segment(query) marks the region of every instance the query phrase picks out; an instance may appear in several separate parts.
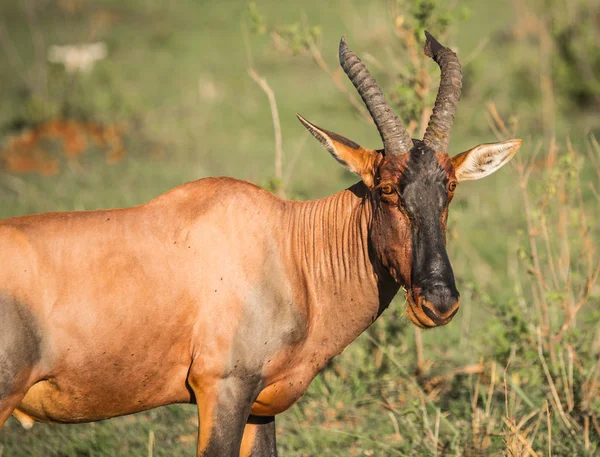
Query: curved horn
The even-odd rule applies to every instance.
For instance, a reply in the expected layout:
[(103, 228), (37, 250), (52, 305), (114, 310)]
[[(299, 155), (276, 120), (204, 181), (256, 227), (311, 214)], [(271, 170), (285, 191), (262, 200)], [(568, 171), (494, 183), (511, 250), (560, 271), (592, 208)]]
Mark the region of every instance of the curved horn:
[(461, 66), (457, 55), (451, 50), (440, 44), (429, 32), (425, 31), (426, 41), (424, 52), (438, 64), (441, 70), (441, 80), (435, 104), (423, 140), (425, 144), (435, 151), (447, 154), (452, 124), (458, 102), (461, 94), (462, 80)]
[(381, 90), (374, 79), (370, 74), (364, 63), (347, 47), (345, 37), (341, 37), (339, 48), (339, 58), (341, 66), (361, 96), (376, 125), (384, 144), (385, 154), (398, 154), (410, 152), (413, 145), (411, 138), (392, 109), (388, 104)]

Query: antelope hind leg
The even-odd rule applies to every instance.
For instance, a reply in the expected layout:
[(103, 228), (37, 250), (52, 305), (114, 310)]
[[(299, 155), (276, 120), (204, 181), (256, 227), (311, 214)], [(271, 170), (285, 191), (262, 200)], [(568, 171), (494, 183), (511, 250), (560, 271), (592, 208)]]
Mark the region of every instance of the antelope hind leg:
[(275, 419), (273, 416), (266, 417), (254, 416), (251, 415), (245, 427), (240, 453), (240, 457), (277, 457)]
[(19, 421), (21, 425), (24, 429), (28, 430), (32, 428), (35, 422), (33, 418), (28, 415), (17, 409), (15, 409), (12, 413), (13, 416)]

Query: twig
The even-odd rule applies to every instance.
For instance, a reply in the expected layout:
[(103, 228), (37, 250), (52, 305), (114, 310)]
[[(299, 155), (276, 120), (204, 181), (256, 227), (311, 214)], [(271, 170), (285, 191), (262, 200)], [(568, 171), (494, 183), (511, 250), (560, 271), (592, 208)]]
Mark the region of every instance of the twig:
[(424, 373), (424, 363), (423, 350), (422, 337), (422, 333), (420, 328), (414, 327), (414, 334), (415, 348), (417, 363), (416, 375), (419, 377)]
[(402, 440), (402, 435), (400, 434), (400, 430), (398, 422), (393, 411), (388, 411), (388, 416), (389, 416), (393, 426), (395, 434), (397, 440), (400, 441)]
[(250, 76), (261, 88), (264, 91), (268, 98), (271, 110), (275, 139), (275, 177), (279, 182), (277, 192), (279, 196), (283, 197), (284, 195), (282, 177), (283, 177), (282, 166), (282, 158), (283, 154), (282, 147), (282, 143), (281, 128), (277, 105), (274, 93), (265, 79), (259, 76), (253, 68), (249, 68), (248, 72)]
[(329, 67), (323, 58), (319, 49), (311, 36), (307, 32), (307, 42), (312, 56), (316, 64), (325, 72), (329, 75), (333, 82), (340, 91), (345, 94), (352, 105), (363, 118), (371, 123), (374, 123), (368, 111), (356, 98), (353, 92), (347, 89), (341, 81), (339, 70), (337, 72), (333, 72)]
[(296, 164), (300, 157), (309, 136), (311, 136), (307, 131), (305, 136), (304, 135), (300, 143), (288, 164), (283, 181), (286, 188), (289, 183)]
[(153, 430), (150, 430), (149, 432), (148, 445), (148, 457), (153, 457), (153, 450), (155, 442), (155, 435)]
[(429, 422), (428, 414), (427, 412), (427, 408), (425, 404), (423, 404), (421, 408), (422, 415), (423, 419), (423, 425), (426, 430), (429, 437), (433, 439), (433, 433), (431, 432), (431, 428)]
[(573, 411), (574, 407), (574, 403), (571, 398), (569, 394), (570, 386), (569, 386), (564, 357), (562, 349), (558, 352), (562, 379), (563, 388), (567, 404), (567, 408), (568, 412)]
[(273, 91), (265, 79), (259, 76), (254, 67), (251, 48), (245, 23), (241, 23), (248, 62), (248, 74), (259, 86), (264, 91), (268, 98), (272, 116), (272, 120), (274, 128), (275, 144), (275, 177), (277, 181), (276, 194), (283, 198), (285, 195), (283, 177), (283, 155), (282, 138), (280, 120), (275, 96)]
[(488, 112), (484, 112), (485, 117), (488, 123), (488, 125), (498, 140), (505, 140), (506, 138), (498, 129), (495, 122), (493, 118)]
[(554, 264), (554, 256), (552, 253), (546, 220), (546, 218), (542, 216), (540, 223), (543, 238), (545, 243), (547, 259), (554, 287), (558, 290), (560, 287)]
[[(592, 133), (589, 137), (589, 144), (587, 148), (588, 155), (592, 163), (593, 167), (592, 167), (600, 179), (600, 145), (596, 138)], [(595, 150), (597, 157), (593, 154)]]
[(500, 129), (505, 138), (510, 136), (510, 134), (503, 120), (499, 114), (496, 107), (495, 103), (491, 102), (492, 103), (488, 103), (487, 107), (489, 112), (496, 124)]
[(574, 434), (573, 427), (570, 421), (569, 421), (561, 403), (560, 398), (557, 391), (551, 374), (548, 367), (543, 353), (542, 338), (541, 332), (539, 327), (537, 328), (538, 344), (538, 355), (550, 389), (551, 394), (557, 408), (560, 417), (567, 429), (571, 433), (572, 437)]
[(480, 382), (479, 377), (476, 378), (475, 387), (472, 395), (471, 404), (471, 409), (473, 413), (476, 411), (479, 398), (479, 390)]
[(546, 408), (547, 419), (548, 437), (548, 457), (552, 457), (552, 431), (550, 414), (548, 401), (546, 400), (545, 404)]
[(530, 446), (532, 446), (535, 440), (535, 438), (539, 430), (541, 424), (543, 420), (543, 414), (541, 414), (541, 410), (539, 410), (537, 416), (537, 420), (535, 424), (529, 428), (528, 432), (527, 433), (530, 437), (528, 440)]
[(554, 339), (553, 344), (558, 344), (562, 338), (564, 333), (571, 325), (574, 320), (576, 315), (586, 302), (592, 289), (596, 282), (600, 273), (600, 261), (599, 261), (591, 277), (587, 279), (582, 296), (575, 305), (565, 321), (556, 335)]
[[(573, 371), (574, 351), (572, 345), (568, 343), (567, 347), (568, 359), (568, 375), (569, 395), (571, 399), (572, 404), (574, 404), (574, 382)], [(597, 363), (594, 368), (598, 366), (600, 359)]]
[(600, 425), (597, 420), (595, 415), (591, 415), (592, 423), (594, 426), (597, 435), (600, 436)]
[(538, 457), (538, 455), (531, 447), (529, 443), (526, 438), (522, 436), (522, 435), (516, 427), (505, 417), (502, 417), (503, 421), (509, 428), (518, 439), (521, 443), (525, 447), (529, 454), (530, 455), (534, 457)]
[(582, 187), (579, 176), (576, 176), (577, 184), (577, 197), (579, 209), (580, 222), (583, 241), (584, 241), (585, 251), (587, 263), (587, 275), (589, 278), (592, 274), (593, 266), (593, 258), (595, 258), (594, 245), (591, 239), (585, 212), (584, 202), (581, 189)]
[[(549, 310), (545, 292), (547, 287), (542, 274), (535, 236), (535, 231), (533, 225), (533, 215), (530, 204), (527, 184), (533, 161), (530, 161), (524, 170), (522, 166), (518, 166), (519, 184), (521, 191), (523, 206), (527, 227), (527, 232), (533, 267), (533, 271), (536, 281), (538, 295), (541, 310), (539, 318), (543, 326), (543, 330), (545, 338), (550, 338), (550, 333)], [(548, 349), (552, 360), (554, 360), (553, 347), (550, 343)]]
[(504, 369), (503, 377), (505, 404), (505, 415), (507, 418), (510, 417), (509, 408), (508, 396), (507, 373), (512, 359), (514, 355), (515, 346), (514, 343), (511, 346), (511, 352), (507, 361), (507, 363)]
[(519, 430), (532, 418), (539, 414), (539, 409), (536, 409), (530, 413), (519, 421), (519, 422), (516, 426), (517, 430)]
[(489, 416), (495, 384), (496, 361), (492, 361), (491, 364), (490, 385), (488, 391), (488, 396), (485, 407), (485, 413), (488, 418)]
[(434, 446), (433, 444), (434, 450), (434, 457), (437, 457), (438, 453), (438, 442), (439, 436), (440, 420), (441, 414), (439, 408), (436, 412), (436, 419), (434, 431)]

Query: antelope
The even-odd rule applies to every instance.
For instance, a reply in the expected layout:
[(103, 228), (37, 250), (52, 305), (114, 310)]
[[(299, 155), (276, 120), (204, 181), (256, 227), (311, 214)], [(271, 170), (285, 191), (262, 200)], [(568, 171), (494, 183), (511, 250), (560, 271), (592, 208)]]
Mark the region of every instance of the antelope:
[(383, 140), (383, 150), (368, 149), (297, 116), (303, 125), (340, 163), (362, 178), (358, 183), (326, 199), (305, 202), (285, 201), (254, 185), (231, 178), (208, 178), (184, 184), (140, 206), (124, 209), (52, 213), (15, 217), (0, 222), (0, 427), (12, 413), (27, 426), (36, 421), (74, 423), (101, 420), (174, 403), (197, 403), (199, 417), (198, 456), (277, 456), (274, 417), (291, 407), (306, 391), (313, 378), (382, 314), (402, 286), (406, 292), (406, 315), (417, 327), (430, 328), (448, 324), (459, 310), (459, 295), (445, 245), (448, 208), (459, 182), (483, 178), (507, 163), (521, 146), (521, 139), (480, 145), (452, 157), (448, 155), (450, 131), (461, 90), (461, 68), (457, 55), (426, 33), (425, 53), (441, 67), (441, 82), (432, 114), (423, 140), (411, 139), (366, 67), (341, 38), (339, 52), (341, 66), (361, 96)]

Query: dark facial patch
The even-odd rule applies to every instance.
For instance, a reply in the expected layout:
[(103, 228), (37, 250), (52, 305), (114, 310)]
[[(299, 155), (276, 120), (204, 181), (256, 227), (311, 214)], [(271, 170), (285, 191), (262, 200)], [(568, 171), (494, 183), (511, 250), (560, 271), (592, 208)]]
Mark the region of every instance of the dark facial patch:
[[(436, 153), (425, 145), (422, 141), (414, 140), (414, 147), (408, 155), (388, 156), (379, 171), (379, 183), (391, 182), (397, 186), (398, 192), (397, 203), (396, 214), (403, 212), (404, 225), (393, 221), (398, 218), (391, 210), (382, 209), (383, 216), (381, 223), (385, 224), (387, 219), (396, 232), (395, 245), (406, 240), (406, 229), (410, 234), (410, 256), (404, 260), (411, 263), (409, 277), (404, 276), (405, 284), (410, 286), (414, 302), (418, 301), (416, 295), (424, 299), (439, 314), (445, 316), (448, 311), (452, 310), (458, 299), (454, 278), (445, 247), (445, 229), (449, 196), (447, 188), (449, 181), (455, 179), (450, 160), (444, 155)], [(401, 259), (385, 259), (390, 266), (401, 264)], [(392, 254), (398, 251), (385, 245), (386, 250)]]
[(400, 183), (400, 188), (402, 203), (411, 221), (413, 263), (411, 278), (413, 290), (417, 290), (442, 315), (458, 301), (458, 295), (452, 270), (445, 247), (445, 219), (448, 202), (447, 184), (449, 180), (448, 172), (441, 165), (436, 154), (422, 143), (417, 141), (411, 153)]
[(448, 180), (447, 172), (442, 168), (434, 152), (428, 148), (421, 142), (415, 142), (415, 146), (410, 153), (400, 181), (399, 186), (404, 206), (410, 216), (422, 220), (429, 219), (435, 217), (439, 218), (439, 214), (447, 204), (447, 197), (446, 188)]

